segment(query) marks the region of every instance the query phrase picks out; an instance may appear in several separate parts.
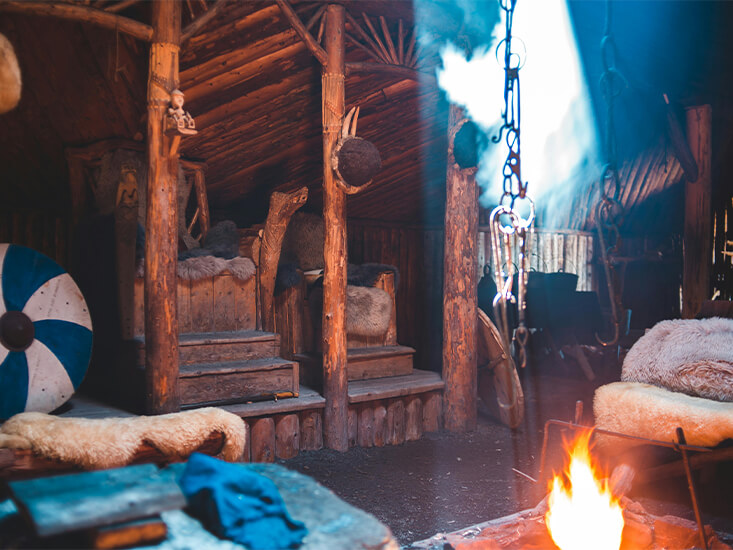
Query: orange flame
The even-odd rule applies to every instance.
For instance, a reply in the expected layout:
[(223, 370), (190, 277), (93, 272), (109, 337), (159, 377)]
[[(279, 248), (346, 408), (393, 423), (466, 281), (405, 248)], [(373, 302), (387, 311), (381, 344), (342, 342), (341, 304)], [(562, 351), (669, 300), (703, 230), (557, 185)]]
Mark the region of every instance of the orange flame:
[(554, 477), (548, 503), (549, 508), (545, 518), (548, 530), (555, 544), (562, 550), (586, 550), (591, 547), (597, 550), (619, 550), (624, 522), (621, 507), (608, 488), (606, 483), (599, 480), (591, 460), (588, 443), (592, 432), (588, 431), (577, 438), (570, 453), (570, 461), (567, 473), (568, 485), (560, 475)]

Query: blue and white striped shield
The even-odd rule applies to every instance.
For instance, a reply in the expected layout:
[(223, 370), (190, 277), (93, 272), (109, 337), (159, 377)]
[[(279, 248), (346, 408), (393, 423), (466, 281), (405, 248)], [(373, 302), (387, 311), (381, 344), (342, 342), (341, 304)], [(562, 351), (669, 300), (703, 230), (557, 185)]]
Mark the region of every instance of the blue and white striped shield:
[(92, 324), (87, 305), (79, 289), (69, 274), (55, 262), (46, 256), (29, 248), (12, 244), (0, 244), (0, 418), (6, 419), (15, 414), (26, 411), (50, 412), (68, 400), (81, 383), (88, 367), (92, 348)]

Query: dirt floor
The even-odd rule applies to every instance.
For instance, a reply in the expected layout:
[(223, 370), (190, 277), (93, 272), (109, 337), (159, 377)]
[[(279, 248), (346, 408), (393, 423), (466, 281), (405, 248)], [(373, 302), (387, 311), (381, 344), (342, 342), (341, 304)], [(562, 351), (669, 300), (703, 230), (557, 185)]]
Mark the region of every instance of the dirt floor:
[[(569, 361), (543, 360), (539, 366), (530, 366), (521, 374), (526, 406), (525, 421), (514, 432), (493, 419), (482, 406), (476, 431), (463, 434), (440, 432), (427, 434), (419, 441), (379, 448), (353, 448), (344, 454), (328, 450), (302, 453), (294, 459), (281, 462), (286, 466), (311, 476), (348, 502), (372, 514), (389, 526), (402, 546), (428, 538), (439, 532), (449, 532), (532, 507), (544, 496), (545, 489), (521, 474), (537, 477), (545, 421), (549, 419), (572, 420), (577, 399), (584, 401), (586, 422), (591, 423), (593, 391), (598, 385), (619, 379), (619, 369), (611, 356), (601, 360), (596, 356), (593, 366), (599, 378), (592, 382), (586, 381), (577, 365)], [(719, 531), (733, 532), (733, 462), (717, 466), (698, 477), (701, 508), (704, 519)], [(671, 514), (694, 519), (685, 478), (645, 485), (636, 483), (630, 496), (658, 515)], [(548, 455), (559, 457), (563, 448), (558, 435), (550, 440)]]

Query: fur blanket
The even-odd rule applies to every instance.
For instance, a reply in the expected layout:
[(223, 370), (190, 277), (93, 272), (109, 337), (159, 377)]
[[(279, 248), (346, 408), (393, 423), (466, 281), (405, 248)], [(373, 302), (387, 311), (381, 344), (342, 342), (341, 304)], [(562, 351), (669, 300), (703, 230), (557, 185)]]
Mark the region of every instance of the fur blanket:
[(179, 261), (193, 257), (206, 256), (214, 256), (229, 259), (236, 258), (239, 254), (239, 234), (235, 222), (229, 220), (225, 220), (216, 224), (210, 228), (206, 235), (200, 248), (195, 248), (179, 253), (178, 258)]
[[(254, 264), (251, 259), (243, 257), (238, 257), (230, 259), (226, 259), (213, 256), (201, 256), (199, 257), (193, 257), (177, 263), (177, 273), (179, 278), (187, 280), (196, 280), (217, 275), (225, 271), (229, 271), (235, 278), (245, 281), (255, 275), (256, 269)], [(136, 277), (144, 277), (144, 260), (138, 263)]]
[[(670, 391), (647, 384), (627, 382), (616, 382), (599, 387), (596, 391), (593, 404), (596, 426), (600, 428), (646, 438), (668, 441), (676, 441), (676, 427), (683, 427), (688, 444), (714, 447), (726, 439), (733, 439), (733, 403), (723, 403)], [(604, 437), (602, 443), (618, 445), (620, 440), (616, 438)]]
[(0, 427), (0, 447), (32, 450), (37, 455), (77, 465), (86, 469), (98, 469), (119, 467), (129, 464), (142, 443), (148, 443), (170, 458), (186, 458), (202, 444), (212, 432), (224, 433), (225, 441), (219, 457), (229, 461), (235, 461), (241, 458), (246, 440), (246, 424), (237, 416), (218, 408), (203, 408), (195, 410), (157, 416), (95, 419), (60, 417), (34, 412), (22, 413), (12, 417)]
[(621, 377), (621, 381), (648, 383), (686, 394), (722, 401), (733, 401), (733, 319), (712, 318), (700, 320), (673, 320), (660, 322), (634, 344), (624, 360)]
[[(388, 329), (392, 311), (392, 300), (388, 293), (378, 288), (359, 287), (349, 285), (346, 289), (347, 298), (346, 313), (346, 330), (349, 335), (369, 336), (374, 337), (382, 336)], [(322, 287), (315, 287), (309, 295), (308, 302), (311, 312), (312, 319), (319, 324), (321, 319), (323, 295)]]

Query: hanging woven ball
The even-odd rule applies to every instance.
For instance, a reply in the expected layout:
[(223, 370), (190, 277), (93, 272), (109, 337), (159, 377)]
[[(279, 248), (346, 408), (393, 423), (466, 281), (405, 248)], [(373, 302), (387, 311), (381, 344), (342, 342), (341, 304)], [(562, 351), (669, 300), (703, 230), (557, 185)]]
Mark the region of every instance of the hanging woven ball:
[(55, 262), (46, 256), (29, 248), (11, 244), (0, 244), (0, 419), (6, 419), (15, 414), (27, 411), (50, 412), (66, 402), (82, 382), (89, 363), (92, 347), (92, 326), (88, 308), (79, 289), (69, 274)]

